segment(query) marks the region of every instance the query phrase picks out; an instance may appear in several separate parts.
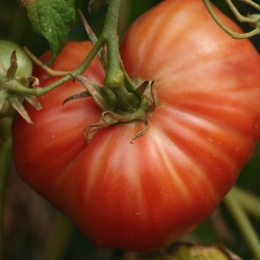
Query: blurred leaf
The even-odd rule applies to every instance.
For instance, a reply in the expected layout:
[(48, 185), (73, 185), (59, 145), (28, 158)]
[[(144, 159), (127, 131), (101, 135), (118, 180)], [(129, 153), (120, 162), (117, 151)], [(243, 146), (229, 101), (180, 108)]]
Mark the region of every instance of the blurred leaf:
[(67, 40), (70, 29), (71, 24), (75, 19), (75, 13), (74, 0), (34, 0), (31, 4), (27, 6), (28, 16), (32, 25), (34, 30), (42, 35), (49, 42), (50, 48), (53, 54), (53, 60), (57, 55), (61, 51)]

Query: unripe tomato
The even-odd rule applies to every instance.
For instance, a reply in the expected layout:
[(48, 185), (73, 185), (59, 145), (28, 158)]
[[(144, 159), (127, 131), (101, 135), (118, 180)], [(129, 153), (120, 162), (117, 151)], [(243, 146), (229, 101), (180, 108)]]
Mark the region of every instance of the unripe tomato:
[(16, 73), (16, 77), (27, 77), (32, 75), (32, 62), (22, 48), (18, 45), (12, 42), (4, 40), (0, 40), (0, 77), (6, 77), (6, 73), (8, 69), (10, 66), (10, 59), (11, 55), (14, 50), (16, 51), (17, 63), (18, 65)]
[[(98, 245), (144, 252), (162, 248), (193, 229), (210, 215), (236, 181), (241, 169), (250, 158), (260, 137), (260, 62), (259, 55), (249, 40), (234, 40), (223, 31), (219, 27), (211, 18), (201, 0), (166, 0), (143, 15), (126, 32), (121, 48), (122, 61), (132, 80), (154, 80), (160, 105), (149, 115), (150, 129), (132, 145), (129, 141), (143, 128), (143, 124), (139, 122), (115, 125), (98, 131), (88, 145), (82, 132), (84, 127), (99, 120), (101, 112), (97, 105), (89, 98), (69, 102), (62, 107), (63, 102), (68, 96), (84, 91), (84, 87), (77, 82), (70, 81), (39, 99), (45, 108), (39, 112), (27, 107), (35, 125), (28, 125), (19, 117), (14, 121), (13, 130), (14, 158), (17, 171), (24, 180), (55, 206), (71, 218), (84, 233)], [(68, 43), (51, 67), (57, 70), (72, 70), (80, 64), (91, 48), (90, 42)], [(94, 60), (84, 74), (89, 80), (101, 85), (105, 77), (98, 60)], [(44, 87), (57, 79), (47, 77), (45, 72), (38, 68), (35, 73)], [(241, 31), (232, 21), (216, 10), (217, 14), (224, 23), (235, 31)], [(41, 57), (44, 61), (50, 57), (50, 52)]]
[[(4, 40), (0, 40), (0, 118), (5, 117), (13, 113), (15, 111), (14, 110), (7, 97), (4, 101), (4, 95), (7, 90), (5, 86), (6, 82), (8, 82), (8, 80), (15, 80), (13, 79), (19, 80), (20, 77), (28, 77), (32, 75), (32, 62), (22, 48), (18, 45), (12, 42)], [(12, 78), (7, 79), (7, 71), (10, 67), (11, 66), (10, 62), (11, 54), (14, 52), (12, 51), (16, 51), (16, 55), (17, 67), (15, 75), (15, 78), (10, 79)], [(22, 100), (22, 98), (18, 99)]]

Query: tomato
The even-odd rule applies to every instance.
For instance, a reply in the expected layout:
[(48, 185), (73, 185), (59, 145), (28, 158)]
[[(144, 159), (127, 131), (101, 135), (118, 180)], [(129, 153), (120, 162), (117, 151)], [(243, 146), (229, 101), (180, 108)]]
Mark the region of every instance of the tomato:
[(11, 55), (14, 50), (16, 51), (16, 55), (18, 67), (17, 66), (16, 76), (19, 77), (27, 77), (32, 75), (32, 63), (31, 61), (22, 48), (18, 45), (12, 42), (4, 40), (0, 40), (0, 77), (5, 77), (7, 71), (10, 66), (10, 59)]
[[(13, 51), (16, 51), (17, 69), (16, 68), (15, 78), (18, 79), (21, 77), (28, 77), (32, 75), (32, 71), (33, 67), (31, 61), (27, 55), (21, 47), (15, 43), (8, 41), (4, 40), (0, 40), (0, 118), (5, 117), (13, 113), (14, 109), (7, 98), (8, 94), (6, 94), (6, 88), (5, 83), (9, 80), (6, 78), (7, 74), (7, 70), (9, 69), (10, 65), (10, 61), (11, 55)], [(14, 79), (9, 79), (12, 80)]]
[[(131, 144), (130, 140), (145, 126), (139, 122), (134, 122), (112, 126), (99, 130), (88, 145), (82, 132), (84, 127), (99, 120), (101, 111), (91, 98), (75, 100), (62, 105), (64, 99), (71, 95), (84, 91), (84, 87), (77, 82), (70, 81), (39, 99), (44, 108), (39, 113), (27, 107), (35, 125), (28, 125), (19, 117), (14, 121), (13, 128), (14, 160), (17, 170), (21, 177), (39, 193), (74, 221), (83, 233), (100, 246), (119, 248), (142, 252), (155, 250), (167, 245), (193, 229), (210, 215), (237, 180), (240, 170), (250, 158), (260, 137), (259, 123), (260, 117), (260, 58), (249, 40), (233, 40), (212, 20), (201, 0), (166, 0), (150, 10), (134, 22), (126, 33), (121, 46), (121, 53), (125, 68), (133, 80), (154, 80), (160, 105), (149, 116), (150, 127), (148, 132)], [(91, 48), (89, 42), (75, 43), (69, 42), (51, 68), (58, 70), (70, 70), (76, 67)], [(94, 60), (84, 74), (89, 80), (98, 84), (103, 84), (104, 76), (99, 60)], [(43, 87), (57, 79), (48, 77), (39, 67), (35, 72)], [(216, 10), (223, 22), (236, 31), (241, 31), (232, 21)], [(42, 59), (47, 59), (48, 53)]]

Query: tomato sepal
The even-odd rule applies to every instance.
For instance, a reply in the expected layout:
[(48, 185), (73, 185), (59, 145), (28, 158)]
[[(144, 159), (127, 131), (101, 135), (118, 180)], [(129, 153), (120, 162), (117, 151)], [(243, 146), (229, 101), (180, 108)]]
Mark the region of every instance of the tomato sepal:
[(156, 107), (159, 103), (157, 99), (157, 96), (154, 84), (156, 81), (150, 81), (146, 80), (141, 83), (136, 89), (141, 96), (140, 105), (134, 111), (128, 112), (121, 110), (117, 100), (117, 96), (109, 88), (101, 87), (96, 84), (91, 83), (88, 79), (79, 75), (74, 78), (87, 88), (87, 90), (77, 94), (71, 96), (65, 99), (64, 104), (72, 100), (81, 98), (92, 97), (97, 105), (100, 107), (103, 112), (98, 122), (88, 124), (84, 129), (84, 133), (87, 143), (89, 143), (95, 134), (101, 129), (120, 123), (129, 123), (133, 121), (139, 121), (144, 123), (144, 128), (135, 135), (130, 141), (132, 144), (134, 140), (142, 136), (148, 131), (149, 127), (149, 123), (148, 119), (150, 112), (154, 111)]

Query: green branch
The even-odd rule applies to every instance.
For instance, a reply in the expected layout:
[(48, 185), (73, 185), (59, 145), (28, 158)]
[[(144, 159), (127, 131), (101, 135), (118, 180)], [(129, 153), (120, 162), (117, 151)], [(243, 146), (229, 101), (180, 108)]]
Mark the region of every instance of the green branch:
[(94, 46), (80, 66), (77, 69), (61, 78), (53, 83), (43, 88), (39, 87), (31, 88), (29, 89), (22, 86), (21, 87), (17, 86), (16, 89), (12, 89), (12, 92), (23, 95), (28, 95), (41, 96), (51, 91), (67, 81), (83, 73), (96, 55), (98, 55), (99, 51), (105, 46), (107, 51), (107, 64), (105, 80), (105, 87), (106, 87), (113, 91), (117, 99), (119, 108), (127, 112), (134, 111), (140, 104), (141, 97), (134, 87), (128, 79), (121, 63), (119, 48), (117, 29), (120, 9), (120, 0), (110, 0), (108, 7), (104, 25), (101, 35), (95, 42)]
[(106, 82), (106, 86), (112, 88), (120, 86), (123, 82), (124, 77), (123, 72), (120, 65), (120, 59), (118, 39), (117, 29), (119, 16), (120, 6), (120, 0), (112, 0), (114, 1), (110, 1), (105, 19), (105, 21), (103, 31), (101, 35), (103, 36), (106, 41), (107, 47), (107, 58), (110, 64), (109, 65), (107, 70), (105, 82)]
[(83, 73), (94, 58), (97, 54), (101, 47), (104, 45), (105, 41), (102, 37), (100, 37), (87, 56), (84, 60), (79, 67), (69, 74), (64, 76), (58, 80), (51, 84), (43, 88), (39, 87), (31, 88), (31, 89), (23, 87), (13, 89), (17, 94), (28, 95), (40, 96), (44, 95), (58, 87), (62, 84), (70, 80), (74, 77), (78, 75)]
[[(257, 27), (253, 30), (247, 33), (239, 33), (235, 32), (232, 30), (221, 21), (211, 6), (210, 0), (202, 0), (204, 3), (208, 11), (217, 24), (228, 34), (233, 38), (238, 39), (242, 39), (249, 38), (260, 33), (260, 29)], [(256, 20), (252, 15), (251, 19), (245, 17), (240, 15), (240, 14), (235, 7), (231, 2), (227, 0), (229, 5), (234, 13), (238, 18), (238, 19), (242, 19), (243, 21), (248, 22), (255, 24), (256, 22)]]

